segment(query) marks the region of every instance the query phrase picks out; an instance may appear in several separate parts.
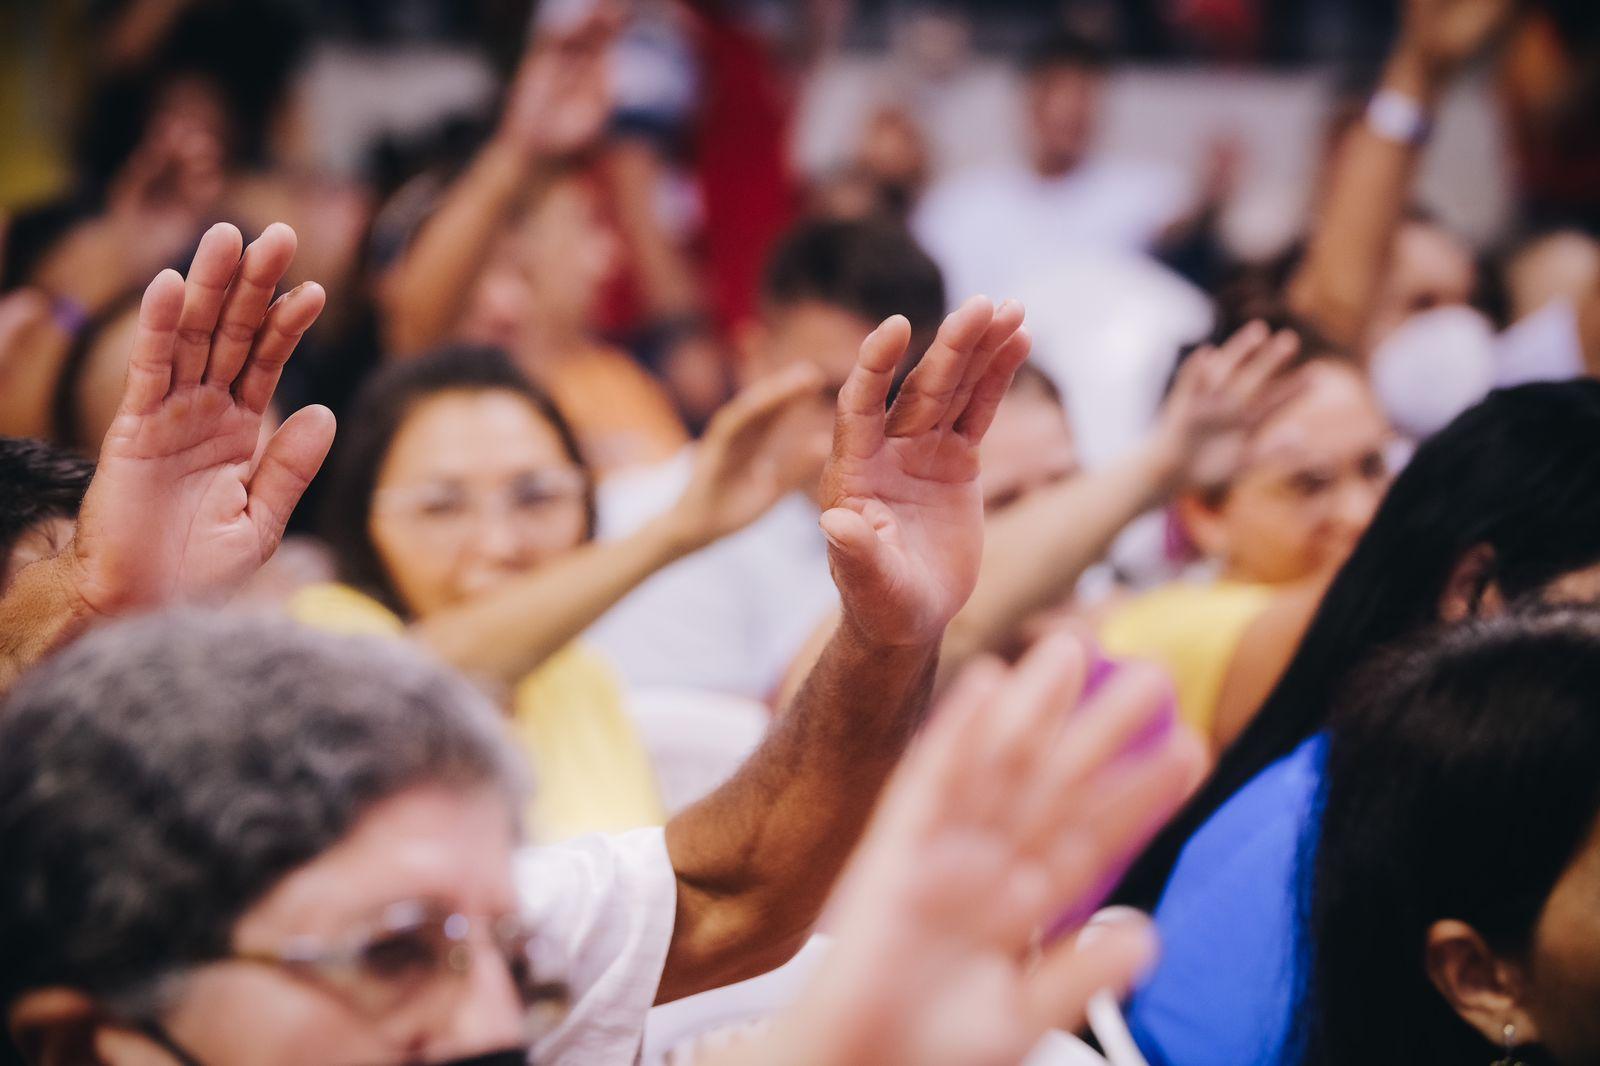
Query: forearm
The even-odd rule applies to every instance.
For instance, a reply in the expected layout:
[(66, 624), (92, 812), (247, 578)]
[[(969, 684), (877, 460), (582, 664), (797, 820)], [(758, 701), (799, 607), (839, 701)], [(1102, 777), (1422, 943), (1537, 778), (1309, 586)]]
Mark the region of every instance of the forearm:
[(675, 319), (697, 314), (703, 310), (697, 271), (659, 219), (657, 191), (663, 179), (661, 163), (653, 146), (639, 138), (621, 140), (608, 151), (606, 171), (614, 197), (618, 225), (631, 250), (647, 312), (657, 319)]
[(1164, 500), (1174, 484), (1176, 465), (1169, 451), (1152, 438), (1126, 459), (1023, 499), (987, 524), (983, 562), (975, 592), (947, 630), (941, 668), (948, 675), (974, 655), (995, 650), (1030, 615), (1055, 605), (1070, 594), (1085, 570), (1104, 557), (1118, 534), (1137, 517)]
[(37, 562), (20, 571), (0, 598), (0, 695), (4, 694), (27, 669), (54, 650), (72, 640), (86, 628), (93, 615), (74, 593), (68, 564), (63, 554)]
[[(1394, 240), (1407, 211), (1423, 146), (1402, 143), (1377, 134), (1363, 117), (1355, 122), (1334, 155), (1332, 173), (1324, 194), (1324, 203), (1301, 267), (1291, 280), (1287, 294), (1296, 313), (1315, 324), (1330, 341), (1346, 348), (1358, 349), (1391, 256)], [(1403, 43), (1390, 58), (1381, 85), (1431, 110), (1446, 79)]]
[(536, 167), (514, 148), (493, 140), (444, 194), (442, 203), (422, 227), (404, 255), (382, 284), (382, 296), (389, 321), (386, 342), (391, 355), (414, 355), (444, 341), (464, 311), (472, 288), (490, 257), (495, 239), (502, 231), (520, 193), (535, 176)]
[(671, 512), (624, 539), (587, 545), (534, 572), (508, 581), (501, 589), (435, 613), (412, 626), (412, 635), (450, 664), (471, 675), (513, 685), (570, 642), (647, 577), (698, 547), (700, 542), (684, 531)]
[(938, 657), (936, 645), (893, 649), (875, 646), (843, 621), (785, 716), (777, 721), (765, 741), (730, 782), (668, 823), (667, 844), (680, 883), (677, 925), (657, 999), (663, 1002), (755, 975), (782, 962), (804, 942), (842, 867), (855, 846), (883, 786), (925, 714)]

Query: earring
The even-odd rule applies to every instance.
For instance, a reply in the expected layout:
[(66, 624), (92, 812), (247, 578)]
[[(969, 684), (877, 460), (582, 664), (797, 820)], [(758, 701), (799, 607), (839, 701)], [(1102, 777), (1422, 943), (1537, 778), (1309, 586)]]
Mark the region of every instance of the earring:
[(1516, 1040), (1516, 1026), (1508, 1021), (1503, 1027), (1502, 1033), (1504, 1045), (1504, 1057), (1495, 1061), (1491, 1066), (1524, 1066), (1515, 1054)]

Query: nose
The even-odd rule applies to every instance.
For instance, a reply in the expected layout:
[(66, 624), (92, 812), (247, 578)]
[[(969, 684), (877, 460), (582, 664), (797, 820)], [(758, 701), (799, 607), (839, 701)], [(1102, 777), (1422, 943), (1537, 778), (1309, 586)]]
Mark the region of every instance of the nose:
[(473, 553), (479, 560), (500, 566), (514, 567), (524, 563), (527, 547), (522, 536), (510, 516), (498, 507), (474, 516), (474, 524), (470, 542)]
[(1330, 525), (1336, 536), (1343, 541), (1355, 542), (1361, 536), (1370, 522), (1383, 492), (1382, 486), (1363, 478), (1348, 478), (1343, 480), (1336, 500), (1330, 515)]
[(473, 949), (474, 956), (471, 968), (465, 977), (461, 994), (445, 1031), (437, 1034), (437, 1042), (433, 1052), (438, 1055), (466, 1055), (514, 1047), (527, 1039), (525, 1009), (507, 964), (499, 952), (482, 943), (476, 943)]

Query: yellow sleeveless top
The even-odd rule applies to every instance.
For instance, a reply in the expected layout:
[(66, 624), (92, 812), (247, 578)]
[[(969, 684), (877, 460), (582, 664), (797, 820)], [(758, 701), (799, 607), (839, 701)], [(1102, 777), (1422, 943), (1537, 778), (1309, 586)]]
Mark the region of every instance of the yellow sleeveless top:
[(1174, 682), (1182, 720), (1206, 736), (1211, 736), (1217, 704), (1237, 647), (1246, 629), (1272, 601), (1271, 586), (1220, 581), (1208, 583), (1177, 582), (1153, 589), (1116, 609), (1102, 625), (1099, 636), (1104, 650), (1115, 657), (1149, 659), (1167, 668)]
[[(575, 641), (515, 685), (509, 722), (513, 736), (536, 774), (537, 796), (528, 813), (537, 841), (559, 841), (590, 832), (617, 832), (665, 823), (665, 813), (650, 759), (625, 709), (622, 687), (607, 662)], [(345, 585), (322, 584), (304, 588), (291, 599), (288, 610), (295, 619), (311, 627), (340, 634), (404, 637), (404, 621), (373, 598)]]

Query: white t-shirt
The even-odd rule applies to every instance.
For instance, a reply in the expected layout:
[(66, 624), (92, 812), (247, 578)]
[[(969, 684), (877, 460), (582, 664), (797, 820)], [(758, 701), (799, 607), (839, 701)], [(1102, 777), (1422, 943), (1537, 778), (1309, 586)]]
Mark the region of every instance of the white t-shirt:
[(949, 299), (955, 304), (978, 292), (999, 299), (1014, 295), (1031, 276), (1054, 265), (1060, 255), (1088, 250), (1147, 251), (1166, 227), (1184, 215), (1193, 201), (1192, 182), (1180, 171), (1130, 160), (1090, 159), (1060, 178), (1047, 178), (1024, 166), (982, 169), (958, 175), (931, 189), (911, 220), (915, 235), (943, 270)]
[(678, 888), (661, 828), (647, 828), (620, 835), (592, 835), (563, 844), (529, 849), (518, 855), (515, 875), (524, 910), (555, 957), (546, 971), (567, 984), (570, 1008), (559, 1026), (535, 1047), (535, 1061), (544, 1066), (626, 1066), (637, 1061), (646, 1021), (657, 994), (674, 927)]
[[(596, 622), (584, 636), (587, 643), (606, 655), (633, 689), (655, 686), (688, 687), (764, 701), (772, 695), (812, 633), (838, 604), (815, 503), (796, 493), (782, 500), (750, 527), (668, 567), (638, 587)], [(602, 538), (624, 535), (675, 500), (688, 475), (688, 462), (675, 460), (648, 477), (636, 474), (601, 486), (599, 507)]]

